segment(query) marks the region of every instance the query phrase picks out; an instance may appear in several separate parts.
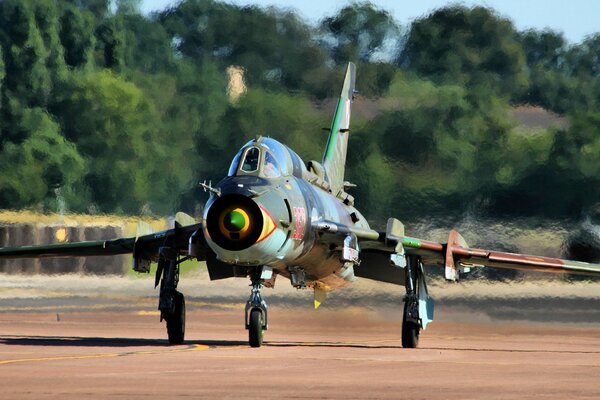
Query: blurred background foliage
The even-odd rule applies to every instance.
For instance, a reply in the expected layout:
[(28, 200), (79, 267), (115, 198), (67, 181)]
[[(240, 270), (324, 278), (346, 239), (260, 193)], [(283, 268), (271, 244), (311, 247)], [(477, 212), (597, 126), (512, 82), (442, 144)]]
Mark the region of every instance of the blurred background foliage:
[[(293, 147), (305, 160), (320, 160), (330, 119), (348, 60), (358, 64), (358, 79), (347, 174), (361, 210), (377, 221), (391, 215), (407, 220), (425, 216), (456, 215), (470, 211), (492, 216), (576, 217), (599, 201), (600, 187), (600, 34), (589, 36), (581, 43), (568, 43), (559, 31), (516, 30), (512, 22), (489, 8), (451, 5), (403, 26), (386, 11), (366, 2), (350, 3), (314, 26), (288, 10), (255, 6), (242, 7), (211, 0), (185, 0), (150, 17), (139, 13), (139, 0), (3, 0), (0, 5), (0, 208), (55, 211), (58, 192), (70, 211), (97, 213), (108, 212), (165, 215), (181, 210), (197, 211), (205, 198), (196, 187), (198, 180), (220, 180), (237, 148), (258, 134), (271, 136)], [(228, 97), (229, 67), (233, 66), (243, 73), (242, 87), (235, 98)]]

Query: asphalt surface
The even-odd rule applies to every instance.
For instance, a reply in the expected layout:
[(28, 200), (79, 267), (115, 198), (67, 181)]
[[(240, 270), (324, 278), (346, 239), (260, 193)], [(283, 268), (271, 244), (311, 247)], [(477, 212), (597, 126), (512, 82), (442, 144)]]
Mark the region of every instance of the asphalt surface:
[(157, 398), (232, 399), (242, 398), (423, 399), (596, 399), (600, 398), (600, 295), (597, 284), (566, 285), (555, 281), (541, 284), (434, 286), (430, 289), (437, 299), (436, 319), (421, 336), (419, 349), (402, 349), (400, 340), (401, 294), (396, 287), (360, 284), (341, 295), (333, 294), (319, 310), (311, 310), (312, 299), (309, 292), (298, 292), (282, 287), (264, 293), (270, 306), (269, 327), (262, 349), (248, 348), (247, 333), (243, 328), (243, 303), (250, 291), (245, 282), (211, 284), (195, 278), (180, 286), (187, 295), (188, 312), (186, 342), (178, 347), (167, 344), (164, 323), (159, 323), (152, 281), (114, 278), (40, 277), (15, 277), (0, 275), (0, 377), (3, 383), (0, 399), (153, 399)]

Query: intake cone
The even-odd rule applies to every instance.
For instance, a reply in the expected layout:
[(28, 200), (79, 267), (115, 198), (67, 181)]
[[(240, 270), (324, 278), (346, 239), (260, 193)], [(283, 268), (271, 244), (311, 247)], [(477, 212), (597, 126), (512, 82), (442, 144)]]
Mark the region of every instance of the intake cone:
[(216, 200), (209, 209), (205, 223), (209, 235), (212, 241), (220, 247), (225, 249), (234, 251), (246, 249), (258, 241), (263, 232), (264, 221), (263, 212), (259, 206), (251, 199), (243, 195), (231, 194), (222, 197)]

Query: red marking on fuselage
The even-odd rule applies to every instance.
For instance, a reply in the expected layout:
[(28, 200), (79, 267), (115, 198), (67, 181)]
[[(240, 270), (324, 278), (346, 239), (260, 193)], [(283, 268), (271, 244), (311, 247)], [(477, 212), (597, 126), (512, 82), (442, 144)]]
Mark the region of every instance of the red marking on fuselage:
[(302, 207), (293, 207), (294, 216), (296, 221), (294, 230), (292, 235), (292, 239), (297, 240), (302, 240), (304, 237), (304, 233), (306, 221), (306, 210)]

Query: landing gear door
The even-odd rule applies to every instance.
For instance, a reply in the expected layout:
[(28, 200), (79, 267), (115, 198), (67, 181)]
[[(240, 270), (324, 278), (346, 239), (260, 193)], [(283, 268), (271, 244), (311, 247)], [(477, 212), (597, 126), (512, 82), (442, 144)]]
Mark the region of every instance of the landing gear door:
[(425, 329), (428, 323), (433, 322), (434, 312), (434, 301), (429, 295), (425, 278), (425, 273), (423, 265), (420, 261), (419, 266), (420, 272), (418, 275), (418, 293), (419, 315), (421, 322), (422, 328)]

